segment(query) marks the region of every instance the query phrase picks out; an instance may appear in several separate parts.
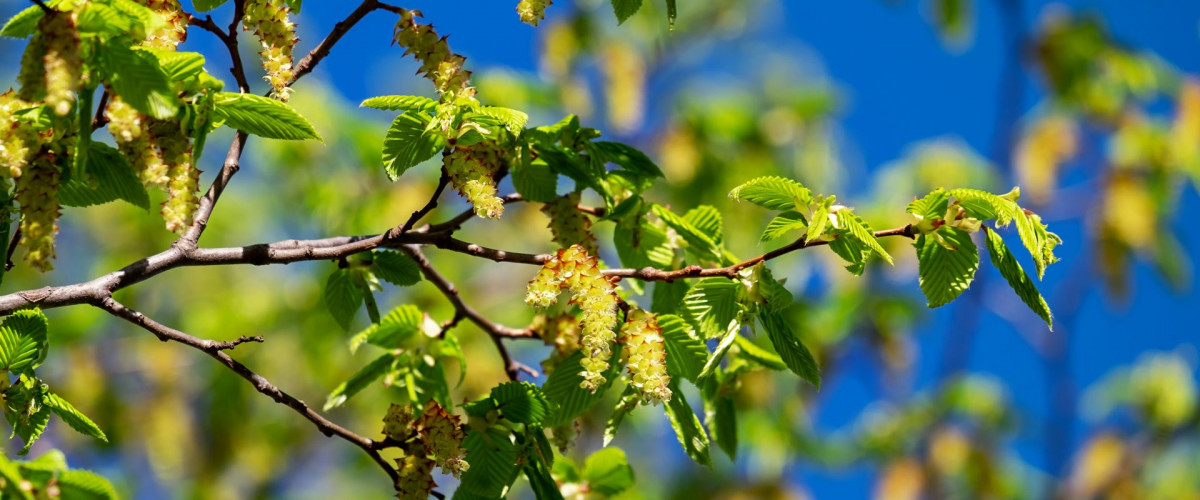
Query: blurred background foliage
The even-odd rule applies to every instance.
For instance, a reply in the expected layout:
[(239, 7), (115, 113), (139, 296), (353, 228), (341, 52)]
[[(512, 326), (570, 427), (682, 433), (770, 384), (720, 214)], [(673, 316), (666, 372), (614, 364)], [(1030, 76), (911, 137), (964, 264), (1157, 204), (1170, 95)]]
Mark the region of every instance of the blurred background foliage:
[[(683, 456), (666, 421), (653, 412), (634, 412), (616, 439), (637, 471), (637, 487), (622, 498), (1027, 498), (1032, 497), (1193, 498), (1200, 494), (1200, 429), (1191, 334), (1197, 297), (1191, 282), (1200, 163), (1199, 9), (1161, 2), (1048, 4), (1017, 0), (859, 0), (821, 9), (770, 0), (680, 2), (674, 30), (667, 27), (664, 3), (648, 0), (639, 13), (618, 27), (607, 2), (559, 0), (537, 30), (521, 25), (508, 2), (413, 2), (469, 60), (481, 103), (526, 110), (533, 125), (554, 123), (567, 114), (648, 152), (667, 175), (647, 196), (680, 211), (710, 203), (724, 213), (726, 246), (743, 257), (774, 248), (757, 240), (766, 215), (725, 197), (730, 188), (758, 175), (782, 175), (841, 198), (878, 229), (906, 224), (905, 203), (933, 188), (962, 186), (1001, 192), (1020, 184), (1024, 202), (1046, 217), (1071, 249), (1041, 287), (1058, 317), (1052, 334), (988, 271), (958, 302), (931, 313), (917, 292), (915, 259), (896, 238), (883, 240), (897, 260), (894, 268), (873, 263), (860, 279), (846, 274), (832, 252), (803, 252), (775, 261), (774, 270), (798, 300), (788, 316), (822, 363), (825, 382), (819, 391), (786, 374), (752, 370), (731, 390), (740, 411), (736, 459), (718, 453), (711, 473)], [(157, 340), (90, 307), (47, 310), (54, 345), (42, 375), (109, 433), (103, 446), (53, 424), (33, 454), (60, 447), (75, 465), (98, 470), (132, 498), (375, 498), (391, 487), (358, 451), (329, 439), (201, 355)], [(291, 102), (322, 134), (325, 143), (255, 140), (201, 244), (231, 246), (284, 239), (372, 233), (405, 218), (430, 196), (439, 173), (433, 164), (415, 168), (398, 183), (386, 183), (378, 153), (388, 116), (355, 105), (374, 94), (431, 94), (390, 41), (390, 21), (377, 14), (353, 33), (315, 77), (298, 85)], [(181, 330), (218, 340), (262, 334), (268, 342), (238, 347), (237, 357), (280, 387), (314, 405), (371, 358), (347, 349), (347, 336), (320, 303), (321, 285), (334, 263), (299, 263), (284, 267), (186, 267), (119, 293), (117, 299)], [(87, 210), (65, 209), (56, 271), (44, 277), (18, 265), (3, 281), (5, 292), (90, 278), (160, 250), (174, 239), (157, 218), (123, 203)], [(501, 324), (528, 325), (535, 312), (519, 302), (533, 268), (431, 250), (431, 258), (471, 304)], [(977, 96), (982, 115), (960, 110), (962, 93), (917, 104), (928, 116), (887, 116), (897, 108), (864, 109), (864, 89), (930, 84), (964, 70), (995, 83)], [(515, 204), (501, 222), (469, 221), (461, 239), (529, 253), (553, 251), (545, 216), (534, 206)], [(488, 338), (466, 322), (456, 328), (472, 375), (450, 392), (455, 402), (476, 398), (506, 378)], [(375, 384), (330, 417), (371, 436), (400, 388)], [(831, 62), (876, 49), (906, 65), (905, 50), (924, 71), (863, 67), (844, 77), (826, 68), (820, 45), (857, 44), (824, 55)], [(384, 287), (379, 307), (413, 304), (441, 322), (454, 312), (429, 282), (408, 288)], [(350, 7), (311, 0), (297, 19), (305, 51)], [(598, 448), (612, 393), (584, 420), (572, 455), (579, 462)], [(214, 76), (229, 62), (216, 42), (195, 29), (182, 49), (205, 52)], [(860, 123), (873, 120), (901, 130), (902, 148), (877, 143)], [(211, 136), (200, 167), (215, 172), (230, 136)], [(536, 367), (550, 348), (526, 342), (511, 344), (516, 357)], [(12, 82), (20, 43), (2, 40), (0, 71)], [(431, 220), (445, 220), (467, 206), (448, 195)], [(1161, 55), (1164, 44), (1185, 45), (1189, 59)], [(25, 6), (14, 0), (0, 6), (5, 17)], [(598, 224), (601, 242), (611, 242), (611, 224)], [(605, 261), (618, 262), (611, 245), (601, 245)], [(928, 43), (893, 41), (889, 35), (929, 39)], [(1159, 27), (1155, 20), (1181, 17), (1186, 21)], [(212, 14), (216, 20), (230, 17), (228, 5)], [(953, 124), (974, 123), (965, 138)], [(933, 128), (949, 134), (912, 135)]]

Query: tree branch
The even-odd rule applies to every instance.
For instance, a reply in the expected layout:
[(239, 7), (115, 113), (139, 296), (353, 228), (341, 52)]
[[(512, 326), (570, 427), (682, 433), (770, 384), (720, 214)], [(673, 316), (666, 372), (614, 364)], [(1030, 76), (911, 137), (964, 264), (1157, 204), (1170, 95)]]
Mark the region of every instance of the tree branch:
[(174, 341), (199, 350), (212, 357), (253, 385), (255, 390), (292, 409), (313, 423), (320, 432), (326, 436), (336, 436), (357, 446), (370, 456), (389, 476), (395, 484), (399, 474), (377, 451), (373, 440), (359, 435), (327, 419), (315, 411), (306, 403), (281, 390), (262, 377), (231, 357), (225, 350), (245, 341), (262, 341), (261, 337), (252, 338), (242, 337), (234, 341), (220, 342), (195, 337), (157, 322), (142, 313), (129, 308), (115, 300), (110, 295), (93, 302), (95, 306), (148, 331), (163, 341)]

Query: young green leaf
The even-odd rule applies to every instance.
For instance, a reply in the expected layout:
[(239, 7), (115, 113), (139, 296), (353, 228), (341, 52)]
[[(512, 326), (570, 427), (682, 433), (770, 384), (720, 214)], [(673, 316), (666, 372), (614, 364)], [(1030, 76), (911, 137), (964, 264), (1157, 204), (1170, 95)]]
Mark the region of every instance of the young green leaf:
[(740, 308), (739, 303), (743, 288), (739, 283), (723, 278), (711, 277), (699, 280), (684, 296), (684, 315), (705, 338), (714, 338), (726, 333), (731, 322), (735, 320)]
[(364, 300), (361, 291), (355, 284), (349, 270), (345, 269), (338, 269), (330, 274), (326, 282), (323, 294), (323, 300), (326, 306), (337, 322), (344, 330), (348, 330), (354, 316), (362, 305)]
[(796, 181), (780, 177), (770, 176), (755, 178), (733, 189), (729, 194), (730, 198), (740, 201), (747, 201), (767, 209), (785, 211), (790, 210), (805, 211), (814, 201), (811, 191)]
[(73, 429), (82, 434), (107, 442), (108, 440), (105, 434), (94, 422), (68, 402), (56, 394), (46, 391), (43, 395), (42, 404), (44, 405), (65, 422)]
[(10, 374), (32, 374), (34, 369), (45, 359), (48, 346), (47, 331), (49, 322), (39, 309), (26, 309), (16, 311), (0, 323), (0, 369)]
[(847, 209), (841, 209), (836, 213), (842, 229), (848, 234), (862, 243), (880, 257), (890, 264), (894, 264), (893, 259), (882, 246), (874, 235), (869, 225), (855, 214)]
[(503, 433), (492, 429), (484, 431), (469, 430), (463, 442), (463, 446), (466, 450), (466, 460), (470, 465), (469, 469), (462, 474), (461, 482), (453, 498), (457, 500), (492, 499), (502, 498), (519, 473), (518, 458), (518, 450), (507, 432)]
[(807, 228), (807, 220), (801, 213), (790, 210), (776, 216), (770, 221), (760, 237), (760, 241), (765, 242), (777, 239), (794, 230)]
[[(935, 308), (951, 302), (969, 287), (974, 278), (979, 262), (978, 250), (969, 233), (952, 227), (945, 226), (934, 232), (920, 235), (914, 245), (917, 251), (919, 271), (919, 284), (928, 301), (928, 307)], [(940, 237), (942, 241), (936, 241)]]
[(421, 323), (424, 318), (420, 310), (415, 305), (400, 305), (381, 318), (379, 322), (373, 324), (351, 337), (350, 344), (350, 349), (353, 354), (364, 343), (369, 343), (387, 349), (394, 349), (400, 347), (402, 343), (415, 335), (419, 334)]
[(367, 364), (349, 379), (338, 386), (329, 394), (323, 407), (324, 412), (341, 406), (349, 399), (391, 370), (396, 357), (390, 353), (386, 353)]
[(559, 407), (543, 423), (543, 427), (555, 427), (569, 423), (588, 410), (598, 402), (616, 377), (620, 367), (620, 350), (615, 350), (613, 356), (609, 361), (609, 369), (603, 374), (607, 382), (593, 393), (581, 387), (583, 380), (581, 375), (582, 369), (580, 364), (583, 354), (579, 350), (561, 362), (555, 370), (551, 373), (541, 388), (547, 399), (556, 403)]
[(57, 485), (60, 496), (63, 500), (115, 500), (119, 498), (114, 488), (108, 480), (93, 472), (80, 469), (64, 471), (57, 476)]
[(213, 10), (227, 2), (229, 0), (193, 0), (193, 5), (196, 10), (200, 12), (207, 12)]
[[(513, 164), (512, 171), (512, 182), (514, 188), (525, 200), (544, 203), (552, 201), (556, 197), (557, 183), (557, 176), (544, 161), (520, 161)], [(523, 149), (523, 157), (529, 155), (528, 149)]]
[(492, 106), (483, 106), (478, 109), (478, 113), (489, 117), (501, 124), (511, 133), (515, 135), (519, 135), (529, 118), (527, 114), (521, 111), (504, 107)]
[(783, 370), (788, 368), (779, 355), (759, 346), (752, 340), (739, 335), (735, 341), (735, 345), (739, 348), (739, 354), (743, 357), (752, 361), (764, 367), (774, 370)]
[(178, 111), (180, 103), (169, 77), (159, 64), (158, 60), (150, 52), (130, 48), (126, 39), (122, 37), (108, 39), (101, 47), (96, 56), (102, 78), (109, 89), (132, 107), (142, 113), (160, 119), (172, 118)]
[(50, 409), (42, 403), (43, 393), (41, 381), (28, 375), (22, 374), (3, 394), (5, 418), (13, 429), (13, 434), (22, 439), (24, 445), (22, 449), (18, 451), (18, 455), (26, 455), (45, 429), (50, 417)]
[(581, 478), (588, 484), (588, 491), (609, 497), (617, 495), (632, 487), (635, 481), (634, 469), (629, 465), (626, 455), (621, 449), (614, 447), (606, 447), (595, 452), (585, 460)]
[(702, 341), (694, 336), (683, 319), (673, 314), (664, 314), (657, 317), (657, 321), (664, 338), (667, 366), (669, 374), (672, 378), (680, 377), (695, 381), (704, 365), (708, 355), (708, 350)]
[(223, 92), (216, 95), (214, 100), (216, 116), (223, 120), (225, 125), (244, 132), (266, 138), (289, 140), (321, 139), (311, 124), (291, 107), (278, 100), (252, 94)]
[(44, 15), (44, 12), (39, 5), (32, 5), (22, 10), (10, 18), (0, 30), (0, 36), (3, 36), (23, 39), (28, 37), (36, 32), (38, 23)]
[(712, 465), (709, 449), (710, 445), (709, 438), (703, 426), (687, 401), (683, 391), (679, 387), (678, 381), (672, 379), (670, 386), (672, 398), (663, 406), (679, 441), (686, 453), (699, 464), (711, 467)]
[(399, 252), (388, 250), (373, 250), (371, 271), (379, 278), (398, 286), (411, 286), (420, 281), (421, 277), (420, 269), (412, 259)]
[(819, 389), (820, 385), (820, 369), (815, 359), (811, 353), (795, 335), (781, 314), (777, 312), (765, 312), (759, 316), (759, 320), (766, 331), (775, 349), (789, 369)]
[(848, 235), (842, 235), (829, 242), (829, 248), (849, 264), (845, 267), (848, 271), (857, 276), (862, 274), (865, 268), (866, 261), (871, 251), (859, 240)]
[(1045, 321), (1048, 327), (1052, 329), (1052, 316), (1049, 306), (1032, 281), (1022, 268), (997, 232), (988, 228), (985, 228), (987, 246), (991, 262), (1000, 272), (1020, 299), (1034, 312)]
[(682, 216), (684, 221), (707, 237), (718, 246), (722, 243), (723, 222), (720, 213), (716, 208), (710, 205), (701, 205), (690, 210)]
[(623, 23), (640, 9), (642, 4), (642, 0), (610, 0), (619, 25)]
[(198, 75), (204, 71), (205, 58), (202, 54), (194, 52), (182, 52), (173, 50), (140, 48), (136, 50), (146, 51), (155, 56), (164, 72), (174, 81), (186, 81)]
[[(722, 260), (722, 252), (713, 235), (708, 234), (672, 212), (667, 208), (661, 205), (655, 204), (651, 210), (666, 224), (676, 231), (688, 244), (688, 249), (703, 259), (717, 261)], [(719, 229), (719, 221), (716, 228)]]
[(1014, 202), (988, 192), (972, 189), (960, 188), (950, 190), (949, 194), (955, 198), (960, 206), (965, 210), (968, 216), (983, 220), (995, 219), (998, 228), (1008, 225), (1021, 210)]
[(705, 421), (712, 434), (713, 439), (724, 452), (729, 456), (730, 460), (736, 460), (736, 456), (738, 444), (737, 425), (737, 416), (733, 400), (730, 396), (719, 394), (712, 398), (705, 400), (706, 416)]
[(389, 96), (381, 96), (369, 98), (363, 101), (359, 106), (382, 110), (399, 111), (405, 113), (423, 113), (429, 115), (433, 114), (436, 110), (438, 103), (436, 100), (421, 96), (410, 96), (393, 95)]
[(921, 217), (926, 219), (937, 218), (942, 218), (945, 214), (948, 206), (949, 194), (942, 188), (938, 188), (933, 191), (924, 197), (913, 201), (906, 208), (907, 212)]
[(541, 425), (552, 412), (553, 406), (541, 389), (529, 382), (522, 382), (515, 381), (504, 383), (492, 389), (491, 396), (502, 417), (514, 423), (530, 425)]
[(640, 392), (636, 386), (629, 384), (618, 399), (613, 411), (605, 425), (602, 441), (602, 446), (606, 447), (611, 443), (625, 418), (630, 413), (639, 406), (641, 399)]
[(391, 180), (396, 180), (408, 169), (432, 157), (445, 148), (447, 143), (445, 137), (435, 131), (427, 130), (425, 122), (409, 113), (405, 113), (398, 116), (392, 123), (388, 131), (384, 142), (382, 156), (385, 171)]
[(86, 178), (73, 177), (61, 185), (58, 192), (58, 202), (65, 206), (90, 206), (106, 203), (120, 199), (147, 210), (150, 206), (149, 197), (143, 183), (138, 178), (132, 167), (121, 153), (111, 146), (97, 142), (90, 142), (88, 147), (87, 162), (87, 173), (94, 184)]
[(834, 198), (830, 196), (822, 199), (817, 203), (811, 215), (805, 237), (805, 241), (811, 242), (819, 240), (826, 232), (830, 225), (830, 211)]
[(591, 151), (604, 161), (619, 165), (625, 170), (634, 174), (653, 178), (663, 177), (663, 173), (657, 165), (643, 152), (626, 144), (608, 141), (596, 141), (591, 143)]

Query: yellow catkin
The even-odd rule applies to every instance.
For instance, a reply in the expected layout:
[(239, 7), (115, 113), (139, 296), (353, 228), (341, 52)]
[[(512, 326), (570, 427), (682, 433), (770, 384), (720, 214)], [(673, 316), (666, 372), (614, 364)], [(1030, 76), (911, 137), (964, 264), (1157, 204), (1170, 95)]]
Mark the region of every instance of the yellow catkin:
[(163, 203), (161, 212), (168, 230), (181, 234), (191, 224), (194, 213), (198, 207), (199, 171), (192, 162), (191, 146), (190, 142), (180, 129), (178, 122), (156, 121), (149, 128), (155, 143), (160, 147), (163, 162), (167, 167), (167, 184), (168, 200)]
[(16, 91), (10, 90), (0, 95), (0, 177), (19, 178), (33, 153), (40, 148), (41, 137), (32, 124), (17, 119), (15, 112), (28, 108), (32, 105), (16, 96)]
[(416, 18), (422, 17), (419, 10), (402, 10), (400, 18), (395, 27), (394, 41), (406, 49), (405, 55), (411, 55), (421, 63), (418, 73), (433, 82), (438, 92), (461, 96), (464, 92), (473, 93), (469, 88), (470, 72), (464, 69), (465, 57), (451, 51), (445, 37), (440, 37), (434, 30), (432, 25), (417, 23)]
[(591, 221), (586, 215), (577, 209), (580, 199), (580, 193), (576, 192), (558, 197), (543, 206), (541, 211), (551, 219), (548, 227), (552, 231), (553, 241), (563, 248), (576, 244), (582, 246), (589, 254), (593, 255), (597, 254), (596, 237), (590, 232)]
[(670, 401), (672, 394), (669, 388), (670, 378), (666, 370), (666, 352), (664, 340), (655, 315), (636, 308), (630, 312), (621, 330), (621, 341), (624, 346), (624, 355), (626, 359), (626, 365), (630, 375), (630, 383), (640, 391), (643, 401), (655, 403)]
[(504, 162), (503, 151), (493, 142), (483, 142), (468, 147), (464, 146), (457, 147), (442, 159), (450, 177), (451, 185), (473, 205), (476, 215), (483, 218), (498, 219), (504, 212), (503, 201), (498, 197), (495, 176)]
[(27, 249), (26, 260), (31, 266), (43, 272), (52, 270), (55, 256), (55, 235), (57, 231), (56, 223), (59, 216), (59, 206), (57, 200), (57, 195), (60, 179), (60, 171), (55, 162), (55, 156), (51, 153), (43, 151), (36, 155), (28, 166), (25, 173), (16, 180), (16, 199), (22, 214), (20, 228), (22, 235), (21, 244)]
[(185, 13), (177, 0), (142, 0), (141, 3), (157, 13), (165, 22), (158, 28), (146, 34), (146, 39), (142, 45), (151, 48), (170, 50), (176, 50), (179, 44), (186, 40), (188, 23), (191, 16)]
[(425, 451), (444, 472), (451, 474), (455, 477), (460, 477), (461, 473), (469, 469), (469, 464), (463, 459), (466, 453), (462, 446), (462, 442), (465, 437), (459, 417), (448, 412), (440, 405), (431, 399), (426, 404), (422, 413), (416, 423), (417, 430), (425, 447)]
[(545, 10), (552, 4), (552, 0), (520, 0), (516, 9), (521, 21), (532, 26), (537, 26), (541, 20), (545, 18)]
[(536, 307), (547, 307), (556, 303), (560, 291), (567, 288), (572, 294), (572, 302), (578, 306), (581, 312), (581, 333), (580, 348), (583, 353), (581, 387), (594, 391), (606, 382), (603, 372), (609, 368), (608, 361), (612, 354), (612, 346), (616, 339), (614, 330), (616, 325), (618, 298), (615, 292), (615, 284), (601, 273), (595, 257), (590, 255), (578, 244), (560, 251), (543, 265), (538, 274), (528, 285), (526, 303)]
[(552, 316), (540, 315), (536, 316), (530, 328), (537, 333), (546, 345), (554, 347), (551, 355), (541, 363), (543, 371), (548, 374), (552, 373), (558, 364), (575, 352), (579, 350), (580, 342), (580, 330), (578, 320), (572, 315), (567, 312)]
[(396, 459), (398, 474), (396, 486), (397, 498), (404, 500), (427, 500), (432, 490), (436, 485), (432, 477), (433, 462), (420, 452), (407, 454), (401, 458)]
[(32, 36), (22, 56), (20, 70), (18, 74), (19, 89), (18, 96), (21, 100), (29, 102), (40, 101), (46, 97), (46, 70), (44, 60), (46, 49), (45, 37), (39, 31)]
[(269, 82), (273, 89), (273, 96), (283, 101), (287, 101), (291, 90), (288, 86), (294, 78), (293, 65), (293, 48), (297, 41), (294, 24), (289, 18), (289, 10), (283, 0), (248, 0), (245, 4), (245, 14), (243, 20), (245, 29), (252, 30), (259, 39), (262, 49), (259, 53), (266, 75), (264, 79)]
[(79, 50), (80, 42), (75, 27), (75, 12), (57, 12), (45, 14), (39, 22), (39, 31), (45, 42), (45, 51), (43, 57), (46, 93), (45, 102), (58, 116), (65, 116), (70, 112), (80, 85), (82, 63)]

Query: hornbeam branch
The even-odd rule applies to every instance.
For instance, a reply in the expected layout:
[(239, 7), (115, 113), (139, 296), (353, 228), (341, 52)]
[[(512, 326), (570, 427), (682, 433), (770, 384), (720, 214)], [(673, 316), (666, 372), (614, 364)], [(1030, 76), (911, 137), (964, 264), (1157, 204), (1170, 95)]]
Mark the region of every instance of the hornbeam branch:
[(109, 295), (93, 302), (96, 307), (147, 330), (161, 340), (178, 342), (203, 352), (221, 363), (254, 386), (255, 390), (292, 409), (313, 423), (320, 432), (326, 436), (336, 436), (357, 446), (370, 456), (389, 476), (395, 484), (399, 474), (377, 451), (373, 440), (359, 435), (327, 419), (315, 411), (306, 403), (283, 391), (244, 365), (232, 358), (225, 350), (245, 341), (261, 341), (261, 337), (253, 338), (243, 337), (237, 340), (228, 342), (220, 342), (199, 338), (164, 325), (135, 310), (128, 308)]

